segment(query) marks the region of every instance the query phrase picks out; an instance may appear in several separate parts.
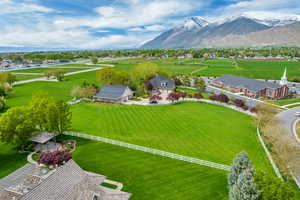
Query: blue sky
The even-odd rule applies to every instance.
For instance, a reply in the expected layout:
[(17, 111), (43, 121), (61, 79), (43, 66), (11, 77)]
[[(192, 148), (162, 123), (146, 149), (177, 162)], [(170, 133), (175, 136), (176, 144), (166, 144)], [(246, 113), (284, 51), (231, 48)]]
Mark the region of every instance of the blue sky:
[(61, 48), (105, 49), (128, 48), (134, 48), (139, 46), (144, 42), (153, 38), (162, 32), (167, 30), (183, 22), (187, 17), (196, 16), (201, 16), (211, 21), (220, 18), (241, 14), (246, 12), (256, 16), (260, 15), (264, 15), (280, 16), (289, 14), (296, 15), (300, 15), (300, 5), (299, 0), (0, 0), (0, 6), (1, 10), (0, 17), (0, 46), (11, 47), (38, 47)]

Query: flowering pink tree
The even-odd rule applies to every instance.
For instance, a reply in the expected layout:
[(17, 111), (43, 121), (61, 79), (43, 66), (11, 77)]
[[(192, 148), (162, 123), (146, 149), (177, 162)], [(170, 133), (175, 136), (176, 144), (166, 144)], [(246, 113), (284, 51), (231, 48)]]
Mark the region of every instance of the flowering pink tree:
[(179, 97), (177, 94), (172, 92), (172, 93), (169, 94), (167, 98), (167, 100), (174, 102), (174, 101), (178, 101)]
[(53, 165), (61, 165), (65, 162), (69, 161), (72, 157), (70, 153), (69, 152), (61, 151), (55, 151), (53, 152), (43, 152), (38, 160), (38, 161), (39, 164), (43, 164), (48, 166)]
[(150, 97), (149, 101), (152, 102), (157, 102), (163, 99), (162, 98), (160, 95), (154, 95)]
[(195, 95), (194, 93), (194, 98), (198, 99), (202, 99), (203, 97), (201, 93), (196, 93)]

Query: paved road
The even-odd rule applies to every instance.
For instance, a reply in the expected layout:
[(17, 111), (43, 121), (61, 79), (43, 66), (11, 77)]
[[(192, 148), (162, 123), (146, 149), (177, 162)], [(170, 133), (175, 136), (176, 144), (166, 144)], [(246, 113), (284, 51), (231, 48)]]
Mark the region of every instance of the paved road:
[[(297, 138), (296, 134), (295, 124), (300, 118), (295, 116), (296, 111), (297, 112), (300, 112), (300, 107), (296, 107), (285, 111), (280, 112), (277, 116), (278, 118), (281, 122), (281, 126), (286, 130), (287, 136), (299, 142), (299, 149), (300, 147), (300, 142), (299, 138)], [(297, 179), (299, 188), (300, 186), (300, 172), (294, 172), (295, 179)]]

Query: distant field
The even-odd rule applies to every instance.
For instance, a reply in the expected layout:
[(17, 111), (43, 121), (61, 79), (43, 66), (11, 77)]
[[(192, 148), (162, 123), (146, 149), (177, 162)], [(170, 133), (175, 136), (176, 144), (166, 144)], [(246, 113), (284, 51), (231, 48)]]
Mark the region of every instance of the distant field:
[(232, 160), (236, 154), (242, 151), (247, 151), (257, 167), (269, 170), (269, 165), (266, 157), (257, 139), (255, 129), (253, 125), (251, 117), (230, 109), (214, 105), (202, 103), (186, 103), (164, 106), (158, 106), (114, 105), (94, 103), (73, 105), (73, 130), (84, 133), (123, 141), (131, 143), (154, 148), (207, 160), (224, 164), (231, 164)]
[(106, 62), (104, 63), (115, 64), (117, 69), (127, 71), (131, 70), (137, 64), (141, 62), (150, 62), (158, 64), (159, 67), (173, 73), (192, 73), (204, 76), (220, 76), (224, 74), (230, 74), (248, 77), (250, 78), (267, 79), (280, 79), (285, 67), (287, 67), (288, 73), (288, 78), (300, 77), (300, 62), (283, 60), (277, 61), (244, 61), (240, 60), (236, 61), (231, 59), (214, 59), (210, 60), (196, 59), (185, 59), (181, 60), (169, 58), (170, 59), (132, 59), (116, 61)]
[(71, 90), (76, 86), (80, 85), (85, 81), (89, 82), (90, 83), (95, 83), (96, 81), (96, 71), (90, 71), (92, 72), (87, 72), (66, 77), (66, 81), (60, 82), (46, 82), (42, 81), (23, 84), (19, 85), (15, 85), (13, 88), (14, 92), (10, 94), (7, 100), (7, 104), (9, 107), (16, 106), (26, 105), (30, 100), (33, 94), (40, 93), (48, 93), (49, 95), (54, 97), (58, 99), (67, 100), (71, 100), (72, 98), (70, 95)]
[(98, 142), (90, 141), (77, 138), (71, 138), (77, 140), (77, 148), (73, 154), (73, 158), (83, 169), (104, 175), (113, 180), (118, 181), (124, 184), (123, 191), (133, 193), (132, 200), (193, 200), (195, 199), (204, 200), (210, 199), (219, 200), (227, 199), (227, 183), (226, 179), (227, 173), (224, 171), (175, 160), (125, 148)]
[(7, 175), (14, 171), (25, 164), (27, 162), (26, 158), (27, 154), (22, 154), (17, 152), (16, 148), (12, 145), (8, 145), (6, 144), (0, 143), (0, 162), (1, 160), (0, 169), (0, 178), (2, 178)]
[(16, 74), (17, 81), (27, 80), (41, 77), (44, 75), (40, 75), (26, 74)]
[[(296, 103), (300, 103), (300, 98), (294, 98), (290, 99), (285, 99), (279, 100), (269, 101), (270, 103), (274, 103), (274, 104), (282, 106), (285, 105)], [(300, 106), (299, 104), (298, 106)]]
[(87, 68), (60, 68), (50, 67), (48, 68), (36, 68), (26, 69), (14, 71), (12, 72), (17, 73), (43, 73), (48, 70), (53, 69), (60, 69), (64, 71), (65, 73), (78, 71), (82, 70), (86, 70)]

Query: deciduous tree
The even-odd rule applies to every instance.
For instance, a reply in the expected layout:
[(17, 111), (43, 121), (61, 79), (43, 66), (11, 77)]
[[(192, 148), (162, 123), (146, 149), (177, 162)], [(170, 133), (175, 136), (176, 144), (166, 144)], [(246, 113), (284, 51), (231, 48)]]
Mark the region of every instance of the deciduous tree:
[(34, 122), (32, 119), (30, 109), (26, 107), (13, 107), (3, 114), (2, 115), (0, 119), (0, 140), (3, 142), (13, 144), (20, 146), (22, 150), (24, 149), (24, 145), (28, 142), (28, 140), (32, 135), (36, 129), (34, 128), (36, 127)]

